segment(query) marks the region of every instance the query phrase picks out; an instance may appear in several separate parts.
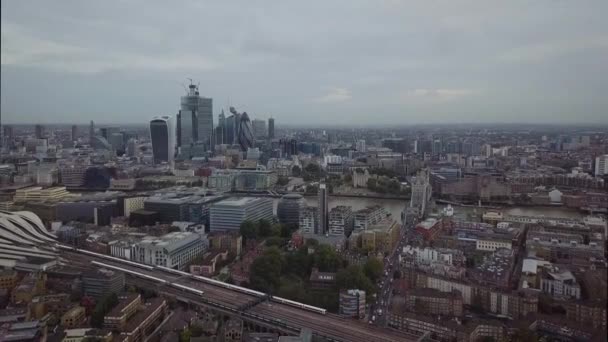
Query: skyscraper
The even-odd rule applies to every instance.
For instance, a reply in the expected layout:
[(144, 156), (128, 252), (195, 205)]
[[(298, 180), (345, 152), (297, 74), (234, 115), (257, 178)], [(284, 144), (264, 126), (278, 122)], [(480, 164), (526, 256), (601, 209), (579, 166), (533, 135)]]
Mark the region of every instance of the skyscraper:
[(266, 130), (266, 121), (259, 119), (253, 119), (252, 122), (253, 134), (256, 139), (261, 139), (265, 138), (267, 133)]
[(94, 121), (91, 120), (90, 122), (89, 131), (89, 140), (91, 144), (95, 135), (95, 128)]
[(71, 128), (71, 141), (76, 141), (77, 135), (77, 127), (76, 125), (72, 125)]
[(209, 148), (214, 144), (212, 140), (214, 127), (213, 125), (212, 98), (205, 98), (200, 96), (198, 85), (190, 84), (186, 95), (181, 97), (181, 106), (178, 117), (178, 146), (184, 146), (194, 142), (200, 142), (204, 144)]
[(152, 119), (150, 123), (150, 133), (152, 144), (154, 163), (167, 162), (171, 163), (174, 159), (175, 147), (175, 131), (172, 119), (170, 116), (157, 116)]
[(246, 112), (243, 112), (240, 117), (238, 140), (240, 146), (243, 151), (247, 151), (251, 147), (253, 147), (254, 140), (252, 131), (251, 122)]
[(318, 202), (319, 224), (319, 233), (323, 235), (327, 234), (328, 222), (328, 195), (327, 191), (326, 184), (323, 183), (319, 185), (318, 194)]
[(275, 136), (275, 130), (274, 125), (275, 123), (274, 118), (269, 118), (268, 121), (268, 137), (269, 139), (273, 139)]
[(224, 113), (224, 110), (222, 110), (218, 117), (218, 126), (216, 127), (215, 138), (215, 144), (225, 144), (226, 134), (225, 135), (226, 125), (226, 117)]
[(39, 124), (35, 125), (35, 137), (38, 139), (43, 139), (44, 135), (44, 126)]

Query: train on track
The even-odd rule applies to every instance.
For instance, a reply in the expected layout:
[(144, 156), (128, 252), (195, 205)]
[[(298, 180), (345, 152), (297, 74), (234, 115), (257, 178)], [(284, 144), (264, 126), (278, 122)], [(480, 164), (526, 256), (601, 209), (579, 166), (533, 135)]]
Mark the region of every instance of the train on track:
[[(321, 308), (301, 303), (287, 299), (267, 294), (266, 293), (227, 283), (210, 278), (196, 275), (166, 267), (160, 266), (151, 266), (111, 256), (69, 246), (58, 244), (59, 248), (85, 254), (110, 261), (118, 262), (149, 271), (158, 270), (193, 279), (216, 286), (243, 293), (259, 298), (266, 297), (271, 301), (324, 315), (326, 314), (326, 309)], [(147, 275), (142, 273), (129, 270), (122, 268), (93, 261), (96, 265), (114, 269), (147, 279), (172, 286), (186, 291), (202, 295), (203, 291), (188, 287), (183, 285), (172, 283), (160, 278)]]

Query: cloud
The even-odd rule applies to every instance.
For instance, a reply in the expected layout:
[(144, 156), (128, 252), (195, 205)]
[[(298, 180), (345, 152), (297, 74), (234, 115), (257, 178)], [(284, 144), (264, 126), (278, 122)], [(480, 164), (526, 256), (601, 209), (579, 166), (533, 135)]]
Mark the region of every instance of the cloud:
[(475, 94), (478, 92), (476, 90), (463, 88), (440, 88), (430, 89), (422, 88), (419, 88), (406, 91), (401, 97), (402, 100), (406, 101), (414, 99), (422, 99), (432, 101), (448, 101), (470, 96)]
[(498, 60), (502, 62), (521, 63), (539, 63), (554, 58), (579, 51), (593, 49), (608, 49), (608, 36), (597, 36), (579, 39), (575, 39), (547, 42), (537, 44), (533, 44), (514, 48), (507, 51), (498, 56)]
[(323, 96), (314, 99), (314, 102), (321, 103), (338, 103), (350, 101), (352, 99), (352, 95), (348, 89), (339, 87), (325, 87), (327, 93)]

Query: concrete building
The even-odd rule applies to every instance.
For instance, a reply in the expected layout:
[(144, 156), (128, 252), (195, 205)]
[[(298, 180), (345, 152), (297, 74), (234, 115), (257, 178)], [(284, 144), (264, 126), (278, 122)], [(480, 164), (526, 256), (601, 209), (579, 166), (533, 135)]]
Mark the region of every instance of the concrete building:
[(83, 272), (82, 279), (84, 295), (93, 297), (98, 300), (111, 293), (119, 293), (123, 290), (125, 283), (125, 278), (124, 273), (118, 272), (111, 270), (101, 268)]
[(461, 317), (463, 314), (463, 303), (462, 296), (458, 291), (448, 292), (442, 292), (438, 290), (427, 288), (418, 288), (416, 289), (412, 289), (406, 292), (405, 299), (406, 308), (410, 311), (423, 314), (440, 315)]
[(223, 231), (227, 230), (238, 231), (242, 222), (247, 220), (252, 221), (257, 221), (261, 219), (265, 219), (271, 221), (273, 217), (273, 204), (271, 199), (267, 198), (256, 198), (244, 197), (242, 198), (230, 198), (213, 204), (210, 208), (210, 221), (211, 231)]
[(374, 205), (354, 212), (354, 220), (353, 227), (354, 231), (361, 231), (365, 230), (369, 227), (379, 222), (388, 216), (387, 210), (383, 207), (379, 205)]
[(269, 118), (268, 121), (268, 138), (270, 139), (274, 139), (275, 137), (275, 119), (273, 118)]
[(595, 158), (595, 170), (594, 175), (597, 177), (602, 176), (608, 174), (608, 154), (604, 154), (606, 155), (602, 155)]
[(119, 303), (104, 316), (104, 329), (122, 331), (126, 325), (127, 321), (136, 313), (142, 303), (140, 294), (136, 293), (118, 295)]
[(69, 310), (61, 316), (61, 326), (68, 329), (77, 327), (83, 323), (84, 323), (86, 317), (85, 314), (85, 308), (81, 306), (74, 306)]
[(267, 134), (266, 127), (266, 121), (261, 119), (255, 119), (253, 120), (252, 121), (252, 125), (254, 137), (257, 139), (262, 139), (266, 138)]
[(287, 194), (282, 196), (278, 203), (277, 208), (277, 215), (279, 222), (283, 224), (298, 225), (300, 221), (300, 212), (307, 206), (306, 201), (302, 195), (298, 194)]
[(319, 223), (319, 212), (317, 207), (305, 207), (300, 211), (299, 220), (299, 225), (301, 233), (309, 235), (315, 234), (319, 234), (320, 230)]
[(558, 298), (565, 298), (580, 299), (581, 295), (581, 288), (572, 272), (568, 270), (555, 270), (551, 271), (544, 268), (541, 275), (541, 282), (540, 287), (542, 292)]
[(358, 319), (363, 319), (366, 314), (366, 295), (365, 291), (360, 290), (356, 289), (346, 290), (340, 291), (339, 298), (339, 314), (344, 316), (353, 318)]
[(166, 267), (180, 270), (184, 270), (189, 263), (200, 256), (208, 250), (209, 245), (207, 238), (199, 234), (190, 232), (174, 232), (158, 237), (145, 237), (139, 242), (135, 244), (133, 252), (134, 257), (134, 261), (146, 264)]
[(328, 234), (334, 236), (339, 236), (350, 235), (353, 229), (354, 215), (353, 217), (352, 207), (348, 206), (338, 206), (333, 208), (329, 213), (328, 222)]

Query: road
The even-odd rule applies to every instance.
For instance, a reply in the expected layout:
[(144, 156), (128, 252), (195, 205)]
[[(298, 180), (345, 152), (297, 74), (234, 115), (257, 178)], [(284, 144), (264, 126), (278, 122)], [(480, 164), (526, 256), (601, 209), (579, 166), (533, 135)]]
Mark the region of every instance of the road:
[(376, 300), (370, 306), (370, 310), (368, 318), (374, 325), (385, 327), (387, 324), (388, 311), (392, 295), (392, 287), (394, 275), (394, 271), (399, 269), (398, 266), (398, 260), (400, 252), (404, 246), (408, 244), (408, 233), (411, 229), (413, 224), (407, 224), (409, 225), (402, 226), (398, 242), (388, 256), (384, 258), (384, 271), (382, 277), (377, 283), (378, 289)]
[[(245, 311), (245, 314), (257, 315), (277, 324), (295, 327), (299, 329), (306, 328), (320, 335), (328, 337), (336, 341), (375, 342), (415, 341), (416, 336), (392, 329), (382, 328), (359, 321), (348, 319), (328, 313), (324, 315), (283, 304), (273, 302), (269, 303), (261, 303)], [(257, 297), (240, 292), (207, 283), (194, 279), (187, 278), (157, 269), (153, 270), (148, 270), (120, 262), (105, 259), (86, 254), (63, 250), (61, 256), (73, 263), (84, 264), (96, 261), (113, 266), (127, 269), (174, 283), (196, 288), (205, 292), (201, 296), (168, 287), (162, 289), (166, 292), (180, 292), (180, 296), (191, 298), (194, 302), (205, 303), (216, 303), (231, 310), (237, 311), (241, 306), (252, 302)]]

